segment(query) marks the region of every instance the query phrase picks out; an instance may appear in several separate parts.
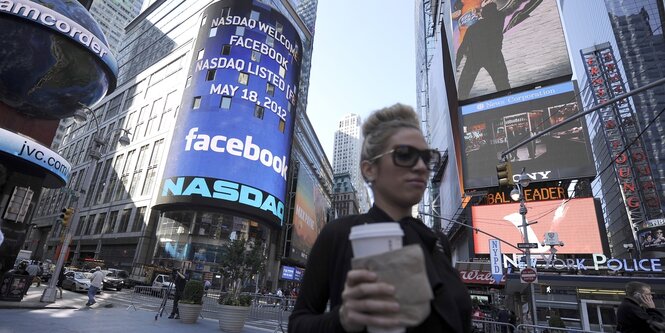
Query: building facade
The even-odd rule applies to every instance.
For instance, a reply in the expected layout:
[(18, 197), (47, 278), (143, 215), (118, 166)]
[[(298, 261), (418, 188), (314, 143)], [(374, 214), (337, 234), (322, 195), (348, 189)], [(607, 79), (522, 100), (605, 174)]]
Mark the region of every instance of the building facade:
[[(662, 76), (662, 32), (659, 19), (662, 14), (662, 1), (541, 1), (521, 23), (510, 5), (496, 7), (511, 20), (502, 23), (501, 43), (482, 39), (477, 27), (487, 28), (490, 23), (473, 27), (482, 17), (476, 16), (468, 1), (416, 1), (416, 51), (418, 106), (424, 132), (430, 144), (446, 154), (442, 166), (433, 172), (431, 183), (419, 210), (423, 219), (435, 228), (441, 227), (452, 240), (454, 261), (473, 298), (489, 313), (499, 306), (509, 306), (527, 324), (534, 319), (541, 325), (547, 325), (550, 309), (556, 309), (568, 326), (586, 330), (605, 331), (616, 326), (615, 311), (622, 297), (624, 284), (631, 279), (655, 285), (662, 283), (658, 264), (643, 271), (623, 265), (619, 267), (610, 263), (626, 260), (661, 261), (637, 257), (635, 233), (627, 217), (627, 211), (599, 114), (593, 113), (573, 128), (540, 137), (507, 155), (506, 159), (513, 162), (513, 173), (518, 175), (524, 166), (532, 184), (522, 192), (526, 199), (524, 220), (538, 220), (538, 224), (525, 232), (536, 247), (531, 251), (532, 264), (538, 268), (539, 282), (532, 288), (520, 281), (518, 272), (527, 262), (517, 244), (525, 241), (521, 229), (520, 203), (511, 202), (511, 188), (497, 186), (495, 166), (500, 162), (502, 151), (565, 119), (576, 104), (579, 111), (594, 106), (593, 81), (587, 75), (581, 50), (608, 42), (615, 51), (619, 70), (631, 91)], [(657, 162), (663, 135), (657, 134), (660, 90), (655, 89), (634, 98), (632, 102), (644, 133), (641, 137), (650, 153), (649, 160), (655, 179), (662, 163)], [(557, 152), (553, 140), (563, 145), (586, 140), (588, 160), (583, 167), (566, 175), (538, 177), (539, 160), (567, 153)], [(487, 45), (499, 45), (509, 81), (502, 84), (501, 74), (473, 53), (480, 49), (491, 52)], [(492, 277), (487, 239), (501, 239), (502, 276)], [(552, 260), (564, 262), (573, 258), (593, 258), (606, 258), (610, 265), (580, 266), (552, 265)], [(558, 87), (574, 84), (561, 100), (550, 102), (542, 97)], [(556, 252), (543, 245), (553, 229), (565, 246), (553, 245)], [(525, 100), (537, 95), (528, 107), (512, 102)], [(569, 231), (580, 232), (587, 227), (583, 241)], [(487, 171), (480, 182), (475, 181), (481, 167)], [(555, 158), (548, 166), (563, 165), (561, 158)], [(570, 133), (585, 131), (587, 126), (590, 138)], [(584, 154), (569, 153), (579, 162)], [(651, 141), (647, 138), (649, 131), (654, 131)], [(500, 146), (495, 152), (487, 147)], [(482, 12), (493, 8), (477, 8)], [(469, 46), (476, 41), (480, 47)], [(593, 244), (593, 248), (578, 247)], [(598, 275), (613, 275), (604, 279)], [(660, 300), (656, 307), (664, 308)]]
[(111, 52), (117, 54), (124, 39), (125, 33), (125, 26), (135, 18), (139, 14), (144, 0), (124, 0), (118, 1), (102, 0), (92, 1), (89, 11), (93, 17), (99, 24), (108, 40)]
[(355, 190), (350, 173), (334, 174), (333, 199), (333, 205), (335, 213), (338, 217), (341, 217), (349, 215), (360, 214), (358, 203), (356, 196), (357, 191)]
[[(287, 241), (286, 227), (291, 223), (289, 213), (293, 208), (290, 191), (297, 164), (307, 166), (311, 173), (319, 173), (325, 199), (320, 205), (329, 207), (332, 182), (332, 169), (327, 163), (312, 128), (305, 115), (307, 88), (313, 35), (297, 10), (306, 10), (313, 28), (316, 1), (300, 1), (300, 7), (294, 7), (290, 1), (269, 1), (255, 2), (264, 10), (273, 10), (293, 26), (302, 44), (297, 98), (289, 111), (293, 116), (291, 133), (287, 133), (293, 142), (288, 158), (289, 166), (285, 167), (284, 220), (280, 224), (214, 205), (194, 210), (176, 205), (162, 205), (158, 211), (154, 207), (161, 193), (165, 169), (174, 156), (170, 150), (176, 119), (181, 111), (187, 85), (191, 61), (196, 62), (200, 52), (194, 49), (195, 37), (206, 17), (202, 14), (211, 2), (195, 1), (156, 1), (147, 4), (141, 14), (127, 25), (125, 41), (119, 52), (120, 73), (118, 89), (93, 108), (99, 124), (99, 133), (93, 121), (80, 124), (73, 122), (66, 126), (59, 150), (74, 165), (69, 190), (85, 197), (84, 209), (75, 213), (78, 225), (68, 259), (79, 264), (86, 258), (102, 260), (108, 265), (132, 269), (135, 278), (143, 277), (146, 266), (180, 267), (206, 272), (216, 272), (220, 245), (241, 235), (262, 241), (269, 262), (261, 283), (270, 285), (279, 283), (278, 271)], [(52, 191), (43, 195), (34, 222), (47, 228), (53, 226), (43, 251), (46, 257), (52, 256), (58, 246), (61, 231), (54, 223), (61, 208), (70, 205), (67, 193)], [(101, 147), (100, 161), (91, 161), (87, 156), (93, 137), (105, 137), (105, 133), (120, 135), (116, 129), (128, 130), (131, 135), (131, 143), (126, 146), (106, 144)], [(82, 184), (85, 172), (91, 172), (90, 184)], [(250, 118), (260, 122), (264, 113), (258, 112)], [(265, 119), (274, 113), (268, 108)]]
[(360, 116), (355, 114), (347, 114), (338, 122), (338, 126), (335, 134), (333, 152), (333, 169), (335, 174), (345, 173), (349, 173), (357, 193), (356, 197), (361, 212), (369, 210), (369, 199), (359, 167), (362, 141), (363, 140), (361, 131), (362, 125), (362, 121)]

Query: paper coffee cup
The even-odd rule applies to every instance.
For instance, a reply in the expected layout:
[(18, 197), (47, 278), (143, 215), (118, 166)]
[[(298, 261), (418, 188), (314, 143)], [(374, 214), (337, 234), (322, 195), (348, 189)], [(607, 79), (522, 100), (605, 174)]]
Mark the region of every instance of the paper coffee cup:
[(402, 238), (404, 233), (399, 224), (395, 222), (388, 222), (384, 223), (375, 223), (358, 225), (351, 228), (349, 239), (351, 241), (354, 257), (364, 257), (383, 253), (389, 251), (400, 249), (402, 246)]
[[(358, 225), (351, 228), (349, 239), (351, 241), (354, 257), (362, 257), (374, 255), (402, 248), (402, 238), (404, 233), (399, 224), (395, 222), (387, 222), (383, 223), (375, 223)], [(372, 327), (367, 326), (368, 333), (402, 333), (406, 331), (405, 327), (388, 328)]]

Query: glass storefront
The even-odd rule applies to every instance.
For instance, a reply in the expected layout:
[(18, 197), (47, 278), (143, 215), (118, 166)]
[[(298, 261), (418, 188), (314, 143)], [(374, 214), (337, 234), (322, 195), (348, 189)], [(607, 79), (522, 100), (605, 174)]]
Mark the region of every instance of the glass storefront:
[(223, 255), (222, 245), (235, 239), (253, 239), (262, 244), (268, 244), (271, 237), (271, 233), (275, 231), (256, 221), (245, 218), (217, 212), (181, 211), (172, 211), (161, 214), (156, 233), (157, 241), (154, 258), (154, 263), (164, 267), (182, 268), (200, 272), (218, 272), (220, 259)]

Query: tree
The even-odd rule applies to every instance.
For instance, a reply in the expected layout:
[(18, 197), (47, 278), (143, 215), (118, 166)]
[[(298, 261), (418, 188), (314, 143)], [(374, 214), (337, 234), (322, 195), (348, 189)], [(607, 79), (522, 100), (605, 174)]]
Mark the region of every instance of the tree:
[(252, 240), (248, 241), (240, 237), (222, 246), (223, 255), (220, 262), (221, 266), (220, 272), (224, 277), (226, 281), (231, 281), (231, 289), (228, 295), (224, 295), (220, 296), (220, 302), (224, 304), (237, 305), (234, 303), (244, 303), (239, 296), (242, 284), (245, 281), (263, 270), (265, 266), (265, 258), (262, 243), (257, 240)]

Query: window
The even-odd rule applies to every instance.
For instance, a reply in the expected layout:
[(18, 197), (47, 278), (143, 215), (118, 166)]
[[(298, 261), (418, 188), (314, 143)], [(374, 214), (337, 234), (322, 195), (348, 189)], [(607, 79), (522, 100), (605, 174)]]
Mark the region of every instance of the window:
[(206, 80), (207, 81), (211, 81), (215, 79), (216, 69), (211, 69), (207, 71)]
[(210, 39), (211, 37), (215, 37), (217, 34), (217, 27), (214, 27), (210, 29), (209, 35)]
[(259, 62), (261, 58), (261, 53), (257, 51), (253, 50), (252, 49), (251, 56), (251, 60), (255, 62)]
[(147, 136), (152, 133), (157, 125), (157, 118), (159, 114), (160, 116), (164, 108), (164, 98), (159, 98), (153, 102), (153, 106), (146, 126), (145, 136)]
[(105, 120), (107, 120), (114, 116), (118, 114), (118, 112), (120, 109), (121, 102), (123, 97), (123, 93), (122, 93), (112, 99), (109, 103), (109, 107), (105, 115), (104, 121)]
[(109, 182), (108, 190), (105, 195), (104, 204), (110, 202), (113, 198), (114, 193), (116, 192), (116, 188), (117, 182), (122, 171), (121, 167), (124, 161), (124, 154), (122, 154), (117, 156), (115, 161)]
[(283, 31), (283, 25), (281, 23), (277, 22), (275, 24), (275, 29), (277, 33), (282, 33)]
[(75, 234), (76, 236), (80, 236), (84, 226), (85, 222), (85, 216), (80, 216), (78, 220), (78, 222), (77, 229)]
[(142, 190), (140, 195), (145, 195), (149, 194), (152, 189), (154, 182), (156, 176), (158, 163), (161, 157), (161, 152), (164, 140), (162, 139), (155, 142), (149, 162), (149, 166), (148, 167), (146, 176)]
[(255, 11), (251, 11), (250, 15), (250, 19), (255, 20), (257, 20), (257, 22), (260, 18), (260, 13)]
[(133, 131), (132, 132), (136, 140), (139, 136), (139, 134), (143, 134), (144, 129), (143, 127), (145, 123), (143, 120), (143, 118), (148, 116), (148, 112), (149, 105), (144, 105), (140, 110), (137, 115), (136, 124)]
[(185, 86), (186, 88), (190, 86), (192, 81), (192, 76), (188, 76), (188, 78), (186, 80), (186, 86)]
[(144, 220), (146, 209), (145, 205), (144, 207), (139, 207), (134, 217), (134, 218), (131, 230), (133, 232), (138, 232), (143, 230), (144, 226)]
[(279, 72), (280, 77), (284, 78), (285, 76), (286, 71), (285, 67), (281, 66), (280, 65)]
[(197, 56), (197, 60), (201, 60), (203, 58), (204, 54), (204, 49), (202, 49), (198, 51)]
[(223, 96), (221, 97), (220, 108), (223, 109), (230, 109), (232, 98), (228, 96)]
[(117, 231), (118, 233), (122, 233), (127, 232), (127, 229), (131, 213), (131, 208), (129, 209), (124, 209), (121, 216), (119, 226)]
[(132, 150), (127, 153), (127, 157), (124, 164), (121, 174), (120, 181), (117, 187), (116, 191), (114, 195), (113, 201), (120, 200), (126, 198), (128, 194), (128, 188), (129, 168), (130, 164), (133, 160), (133, 156), (136, 150)]
[(240, 36), (244, 36), (245, 28), (246, 27), (241, 26), (237, 26), (236, 29), (235, 35)]
[(83, 235), (91, 235), (92, 233), (92, 229), (95, 216), (94, 214), (89, 216), (88, 217), (86, 220), (86, 226)]
[(105, 226), (104, 233), (105, 234), (109, 233), (113, 233), (115, 232), (117, 216), (118, 215), (118, 211), (112, 211), (110, 214), (109, 219)]
[(248, 85), (249, 76), (247, 73), (241, 72), (240, 71), (238, 78), (238, 83), (242, 84), (243, 85)]
[(206, 22), (207, 16), (203, 16), (202, 20), (201, 21), (200, 26), (204, 26)]
[(266, 91), (269, 96), (274, 96), (275, 88), (275, 86), (269, 83), (267, 83), (266, 87)]
[(266, 44), (271, 47), (274, 47), (274, 38), (269, 36), (267, 37), (266, 38)]
[(229, 45), (223, 45), (222, 48), (222, 52), (221, 50), (222, 55), (228, 55), (230, 54), (231, 46)]
[(264, 107), (260, 106), (261, 105), (256, 105), (254, 111), (254, 115), (256, 118), (263, 119), (264, 115)]
[(101, 234), (106, 217), (107, 214), (105, 213), (100, 213), (97, 219), (97, 224), (96, 222), (95, 227), (94, 234)]
[(278, 128), (280, 132), (284, 133), (285, 129), (285, 121), (281, 119), (279, 119), (279, 121)]
[(149, 145), (145, 145), (141, 147), (139, 152), (137, 156), (137, 161), (134, 170), (133, 176), (129, 188), (128, 193), (131, 197), (135, 194), (135, 190), (138, 184), (141, 173), (142, 173), (143, 163)]
[(195, 96), (193, 100), (193, 104), (192, 108), (195, 109), (199, 109), (201, 104), (201, 96)]
[(94, 178), (97, 179), (96, 194), (95, 198), (94, 203), (101, 204), (103, 200), (104, 196), (104, 192), (107, 184), (106, 179), (108, 175), (111, 165), (111, 157), (105, 161), (104, 165), (103, 170), (99, 178)]

